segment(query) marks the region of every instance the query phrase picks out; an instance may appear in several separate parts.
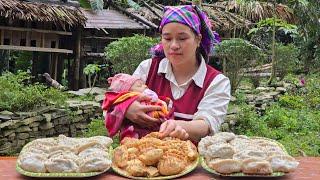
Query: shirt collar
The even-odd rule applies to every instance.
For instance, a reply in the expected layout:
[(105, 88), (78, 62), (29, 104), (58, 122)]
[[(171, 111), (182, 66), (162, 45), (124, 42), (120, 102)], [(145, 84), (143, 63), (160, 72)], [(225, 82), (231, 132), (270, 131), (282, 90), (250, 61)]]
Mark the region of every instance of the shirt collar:
[[(167, 79), (172, 82), (176, 84), (178, 84), (177, 83), (172, 71), (171, 65), (168, 59), (167, 58), (163, 58), (159, 64), (158, 73), (159, 74), (164, 73), (166, 78)], [(192, 77), (192, 79), (195, 83), (195, 84), (201, 88), (203, 87), (203, 85), (205, 78), (207, 70), (206, 64), (203, 58), (202, 57), (200, 65), (197, 71), (196, 72)]]

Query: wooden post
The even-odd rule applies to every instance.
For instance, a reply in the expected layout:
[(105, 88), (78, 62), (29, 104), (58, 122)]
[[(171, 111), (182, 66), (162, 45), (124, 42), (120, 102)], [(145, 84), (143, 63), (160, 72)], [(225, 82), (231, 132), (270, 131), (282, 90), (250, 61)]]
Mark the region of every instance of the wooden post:
[(31, 72), (32, 76), (36, 77), (37, 73), (37, 66), (38, 60), (37, 62), (38, 58), (38, 53), (36, 52), (32, 52), (32, 67)]
[(59, 54), (58, 59), (58, 63), (57, 74), (57, 78), (56, 80), (60, 83), (62, 83), (62, 75), (64, 71), (64, 59), (65, 55), (61, 54)]
[(41, 47), (43, 47), (44, 49), (45, 45), (45, 33), (42, 33), (41, 36)]
[(82, 57), (80, 61), (80, 81), (79, 88), (85, 88), (87, 87), (85, 73), (84, 75), (83, 69), (85, 68), (86, 64), (86, 58)]
[(80, 55), (81, 47), (81, 30), (82, 29), (78, 28), (75, 33), (76, 37), (75, 48), (75, 57), (73, 66), (74, 72), (73, 76), (74, 76), (73, 80), (74, 82), (73, 90), (78, 90), (79, 88), (79, 83), (80, 77), (79, 79), (80, 69), (80, 61), (81, 53)]
[(48, 72), (46, 73), (49, 73), (51, 77), (52, 73), (52, 53), (49, 53), (48, 58)]
[(58, 62), (59, 54), (58, 53), (54, 53), (54, 74), (53, 79), (57, 80), (57, 76)]
[(1, 30), (1, 34), (0, 41), (0, 45), (3, 45), (4, 41), (4, 32), (5, 32), (2, 28)]

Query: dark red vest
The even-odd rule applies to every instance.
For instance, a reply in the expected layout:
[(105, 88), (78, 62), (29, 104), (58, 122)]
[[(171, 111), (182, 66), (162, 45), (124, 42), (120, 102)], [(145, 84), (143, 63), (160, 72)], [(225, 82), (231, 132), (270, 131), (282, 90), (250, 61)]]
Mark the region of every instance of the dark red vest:
[[(157, 58), (153, 58), (146, 83), (147, 86), (152, 90), (156, 92), (159, 96), (163, 96), (170, 97), (173, 101), (174, 112), (192, 115), (197, 112), (199, 103), (203, 97), (205, 92), (213, 80), (220, 72), (208, 65), (206, 65), (207, 71), (202, 89), (194, 83), (194, 81), (190, 84), (184, 95), (180, 98), (175, 100), (172, 95), (172, 93), (170, 85), (170, 81), (167, 80), (164, 73), (158, 75), (158, 69), (161, 59)], [(184, 118), (178, 117), (176, 119), (182, 119)], [(187, 120), (193, 120), (191, 119), (184, 119)]]

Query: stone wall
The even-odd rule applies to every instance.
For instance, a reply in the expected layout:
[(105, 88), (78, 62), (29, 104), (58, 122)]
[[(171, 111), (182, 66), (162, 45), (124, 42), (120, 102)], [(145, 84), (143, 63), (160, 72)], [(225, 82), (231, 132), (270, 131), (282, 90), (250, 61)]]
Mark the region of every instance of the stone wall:
[[(255, 89), (250, 88), (252, 87), (241, 87), (236, 91), (238, 91), (244, 94), (246, 104), (247, 104), (255, 108), (256, 112), (260, 115), (264, 114), (267, 107), (278, 100), (281, 95), (285, 94), (285, 92), (290, 91), (294, 91), (302, 87), (300, 87), (294, 84), (283, 82), (279, 82), (272, 87), (258, 87)], [(237, 114), (240, 110), (239, 107), (235, 106), (233, 102), (237, 101), (236, 100), (233, 96), (230, 104), (233, 104), (233, 106), (229, 106), (227, 115), (224, 122), (221, 127), (221, 131), (226, 131), (231, 132), (229, 131), (234, 131), (235, 124), (237, 123)]]
[(19, 151), (25, 144), (37, 138), (52, 137), (61, 134), (72, 137), (81, 135), (82, 131), (87, 128), (88, 123), (90, 123), (93, 118), (101, 116), (102, 114), (101, 108), (99, 103), (92, 101), (85, 101), (72, 100), (68, 101), (69, 107), (65, 109), (59, 109), (52, 107), (41, 107), (32, 112), (12, 112), (6, 111), (0, 112), (0, 154), (12, 154)]

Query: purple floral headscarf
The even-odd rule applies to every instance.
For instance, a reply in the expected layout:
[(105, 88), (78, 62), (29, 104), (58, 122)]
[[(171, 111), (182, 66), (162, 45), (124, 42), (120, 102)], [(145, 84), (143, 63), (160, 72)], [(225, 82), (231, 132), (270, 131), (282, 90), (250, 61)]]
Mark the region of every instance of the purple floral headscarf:
[[(164, 9), (164, 14), (161, 22), (159, 28), (160, 32), (162, 32), (162, 28), (167, 24), (173, 22), (180, 23), (186, 25), (192, 29), (197, 35), (202, 35), (202, 39), (200, 44), (207, 56), (213, 55), (215, 45), (221, 42), (219, 35), (211, 30), (212, 25), (207, 16), (198, 6), (190, 5), (186, 5), (182, 6), (166, 6)], [(154, 57), (158, 57), (162, 58), (166, 56), (164, 56), (163, 47), (161, 43), (151, 48), (151, 52)]]

